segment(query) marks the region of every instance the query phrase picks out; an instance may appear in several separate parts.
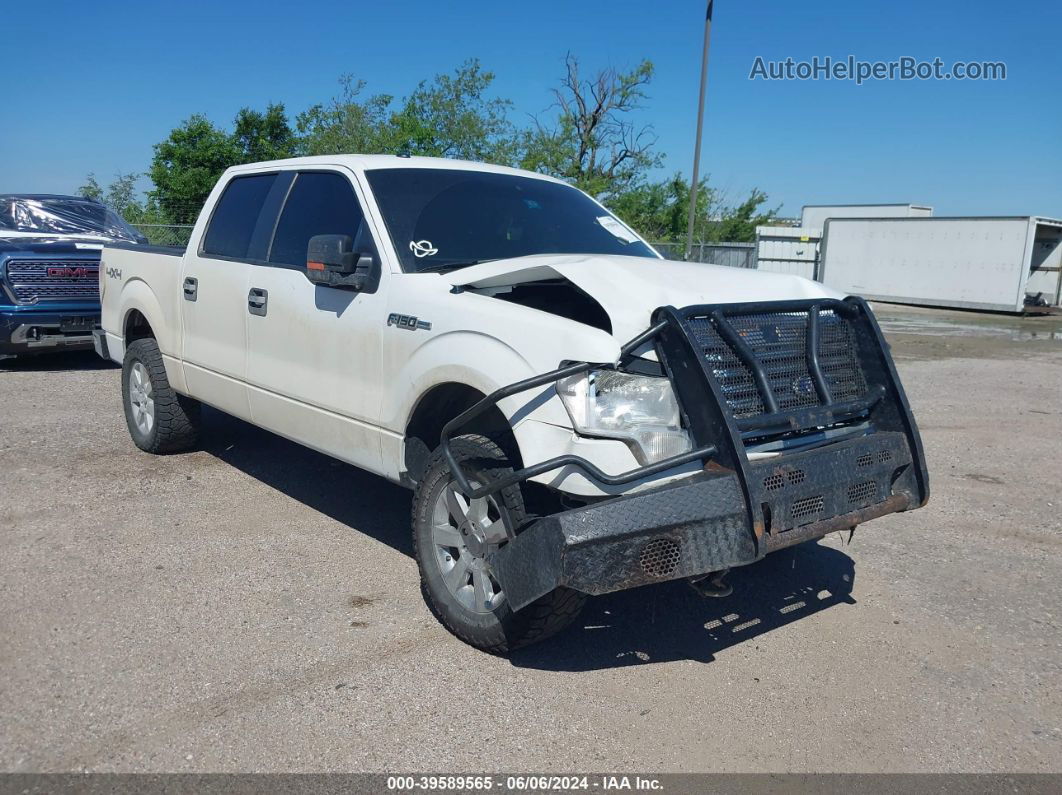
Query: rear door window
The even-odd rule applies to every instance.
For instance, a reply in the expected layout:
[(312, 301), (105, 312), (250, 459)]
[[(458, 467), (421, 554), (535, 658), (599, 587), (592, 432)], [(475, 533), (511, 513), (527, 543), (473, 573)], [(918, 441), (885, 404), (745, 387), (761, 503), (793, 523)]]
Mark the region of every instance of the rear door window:
[(364, 215), (349, 180), (341, 174), (332, 172), (301, 172), (297, 176), (286, 201), (277, 225), (268, 259), (270, 263), (305, 268), (308, 243), (312, 236), (327, 234), (349, 235), (354, 241), (355, 251), (368, 253), (373, 249), (364, 221)]
[(241, 259), (247, 258), (254, 231), (267, 196), (277, 177), (276, 173), (236, 177), (226, 187), (216, 206), (204, 239), (202, 249), (204, 254)]

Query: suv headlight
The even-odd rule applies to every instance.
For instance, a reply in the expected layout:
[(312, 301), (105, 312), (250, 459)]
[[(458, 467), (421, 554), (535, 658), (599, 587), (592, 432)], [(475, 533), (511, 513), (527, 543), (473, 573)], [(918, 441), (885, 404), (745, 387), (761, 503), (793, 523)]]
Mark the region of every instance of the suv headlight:
[(670, 381), (666, 378), (629, 374), (613, 370), (597, 370), (558, 381), (556, 389), (579, 435), (620, 439), (626, 442), (640, 463), (645, 465), (691, 450), (692, 443), (688, 433), (682, 428), (679, 410)]

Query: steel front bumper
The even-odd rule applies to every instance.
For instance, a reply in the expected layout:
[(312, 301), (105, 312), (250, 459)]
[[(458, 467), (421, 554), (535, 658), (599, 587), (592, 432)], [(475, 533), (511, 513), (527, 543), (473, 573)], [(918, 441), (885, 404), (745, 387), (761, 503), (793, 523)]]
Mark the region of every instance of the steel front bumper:
[(100, 321), (100, 311), (97, 305), (93, 309), (72, 307), (68, 309), (54, 310), (29, 309), (20, 307), (0, 312), (0, 355), (30, 354), (61, 350), (91, 349), (93, 345), (92, 330)]
[[(657, 308), (651, 327), (622, 347), (617, 363), (574, 363), (497, 390), (444, 426), (441, 447), (458, 488), (475, 499), (549, 471), (571, 466), (607, 486), (622, 486), (699, 461), (704, 470), (688, 479), (535, 520), (488, 558), (492, 571), (515, 610), (560, 586), (596, 594), (753, 563), (773, 551), (890, 513), (921, 507), (930, 495), (920, 436), (883, 336), (865, 300), (852, 296), (841, 301), (821, 298), (774, 302)], [(508, 396), (596, 368), (624, 369), (642, 346), (651, 343), (673, 388), (694, 449), (633, 471), (610, 476), (579, 456), (566, 454), (535, 463), (473, 489), (448, 445), (457, 430)], [(789, 450), (773, 457), (749, 459), (748, 442), (767, 439)], [(825, 429), (833, 429), (836, 441), (827, 442)], [(757, 400), (749, 413), (749, 393)]]
[(561, 585), (593, 595), (750, 564), (770, 552), (920, 504), (912, 454), (904, 433), (881, 432), (809, 451), (748, 463), (748, 472), (757, 504), (751, 505), (737, 472), (711, 469), (686, 480), (648, 491), (541, 518), (492, 555), (490, 565), (513, 608), (517, 610)]

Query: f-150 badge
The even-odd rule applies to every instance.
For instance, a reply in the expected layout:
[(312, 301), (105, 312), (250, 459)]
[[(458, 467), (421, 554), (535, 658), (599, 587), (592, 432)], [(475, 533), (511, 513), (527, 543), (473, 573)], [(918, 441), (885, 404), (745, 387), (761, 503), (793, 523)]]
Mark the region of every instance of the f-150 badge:
[(415, 330), (419, 329), (426, 330), (430, 330), (432, 326), (431, 322), (419, 319), (415, 316), (411, 316), (392, 313), (388, 315), (387, 326), (395, 326), (402, 329), (411, 330)]

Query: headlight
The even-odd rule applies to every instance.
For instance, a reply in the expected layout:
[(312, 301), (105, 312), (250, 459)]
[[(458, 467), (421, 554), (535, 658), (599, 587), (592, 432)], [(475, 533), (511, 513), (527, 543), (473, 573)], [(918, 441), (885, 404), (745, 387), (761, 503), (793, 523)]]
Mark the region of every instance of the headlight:
[(621, 439), (627, 442), (638, 461), (645, 465), (691, 450), (693, 446), (688, 433), (682, 429), (679, 410), (670, 381), (666, 378), (627, 374), (612, 370), (597, 370), (559, 381), (557, 390), (577, 432), (582, 435)]

